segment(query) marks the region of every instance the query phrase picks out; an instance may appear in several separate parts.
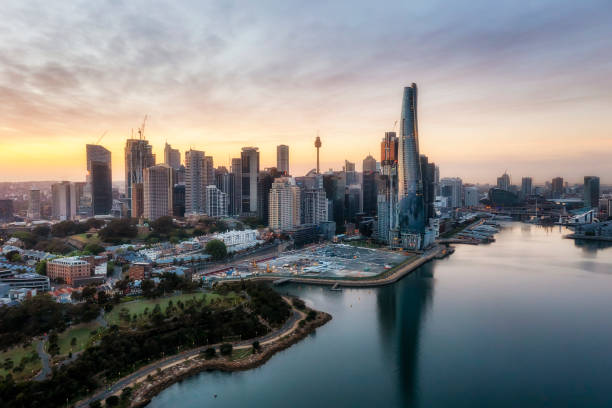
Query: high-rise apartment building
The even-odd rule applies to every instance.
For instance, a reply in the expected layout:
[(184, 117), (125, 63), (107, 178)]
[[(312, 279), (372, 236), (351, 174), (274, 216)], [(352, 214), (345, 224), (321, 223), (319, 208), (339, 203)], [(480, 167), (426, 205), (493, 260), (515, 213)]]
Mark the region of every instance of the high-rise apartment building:
[(180, 151), (177, 149), (173, 149), (170, 144), (166, 143), (164, 150), (164, 163), (171, 167), (175, 170), (179, 170), (181, 166), (181, 160)]
[(510, 180), (510, 176), (505, 172), (503, 175), (497, 178), (497, 188), (507, 191), (510, 191), (510, 186), (511, 182)]
[(174, 186), (173, 177), (173, 168), (166, 164), (162, 164), (149, 167), (144, 170), (143, 194), (144, 204), (143, 216), (151, 222), (161, 217), (173, 215), (173, 190)]
[(257, 147), (243, 147), (241, 153), (241, 213), (245, 215), (257, 216), (257, 189), (259, 173), (259, 151)]
[(447, 198), (447, 206), (450, 208), (458, 208), (462, 206), (462, 182), (461, 178), (442, 178), (440, 182), (441, 184), (441, 195)]
[(556, 177), (552, 179), (551, 188), (551, 197), (556, 199), (557, 198), (561, 198), (563, 194), (564, 190), (564, 181), (562, 177)]
[(328, 221), (328, 201), (324, 190), (320, 188), (318, 189), (301, 189), (301, 217), (300, 219), (302, 224), (310, 224), (319, 225), (320, 223)]
[(480, 200), (479, 193), (477, 187), (473, 186), (468, 186), (464, 187), (464, 203), (465, 207), (472, 208), (478, 207), (479, 205), (479, 198)]
[(531, 177), (524, 177), (522, 178), (521, 187), (521, 198), (525, 198), (531, 195), (533, 190), (533, 181)]
[(227, 194), (223, 192), (214, 185), (207, 185), (206, 188), (206, 214), (210, 217), (225, 217), (228, 215), (227, 210)]
[(75, 186), (74, 184), (67, 181), (52, 184), (51, 188), (52, 192), (52, 218), (58, 220), (68, 220), (76, 218), (77, 214), (77, 196)]
[(204, 152), (191, 149), (185, 152), (185, 212), (187, 215), (202, 214), (206, 212), (205, 206), (206, 194), (206, 180), (207, 172)]
[(294, 179), (287, 177), (283, 177), (275, 180), (269, 193), (269, 225), (273, 230), (288, 231), (300, 225), (301, 201), (301, 194), (300, 189), (295, 183)]
[(600, 187), (600, 181), (599, 177), (595, 176), (584, 176), (584, 204), (586, 208), (590, 209), (599, 207)]
[(395, 132), (385, 132), (385, 135), (381, 143), (381, 167), (383, 168), (390, 165), (397, 164), (398, 158), (398, 139)]
[(276, 178), (280, 177), (281, 175), (276, 168), (271, 168), (260, 171), (257, 186), (257, 197), (258, 201), (257, 206), (257, 217), (265, 223), (269, 218), (269, 194), (272, 184)]
[(29, 198), (28, 205), (27, 218), (31, 220), (39, 220), (41, 217), (41, 211), (40, 190), (33, 188), (29, 192)]
[(287, 177), (290, 173), (289, 166), (289, 146), (285, 145), (277, 145), (277, 166), (276, 168), (278, 172)]
[[(155, 156), (152, 152), (152, 146), (144, 139), (127, 139), (125, 147), (125, 185), (126, 197), (130, 206), (130, 211), (132, 210), (133, 202), (133, 190), (136, 184), (143, 184), (143, 173), (144, 169), (155, 165)], [(134, 214), (131, 214), (132, 217), (138, 217)]]
[(219, 190), (226, 194), (226, 204), (227, 206), (226, 211), (227, 215), (235, 215), (235, 209), (234, 207), (235, 203), (235, 173), (230, 173), (224, 168), (218, 168), (216, 172), (215, 171), (216, 186)]
[(13, 200), (9, 199), (0, 199), (0, 222), (10, 222), (14, 221), (14, 209)]
[(230, 170), (234, 180), (233, 210), (231, 215), (240, 215), (242, 208), (242, 164), (240, 158), (233, 158), (231, 161), (231, 168)]

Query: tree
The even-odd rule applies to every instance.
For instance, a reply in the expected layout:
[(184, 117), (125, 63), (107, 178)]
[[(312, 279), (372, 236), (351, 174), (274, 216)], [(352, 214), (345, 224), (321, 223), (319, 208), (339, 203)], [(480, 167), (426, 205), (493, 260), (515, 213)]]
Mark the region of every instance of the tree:
[(42, 260), (36, 264), (36, 273), (40, 274), (41, 275), (45, 275), (46, 277), (47, 271), (47, 262), (46, 260)]
[(171, 216), (164, 216), (158, 218), (149, 225), (155, 233), (160, 234), (168, 234), (173, 231), (174, 227), (173, 220)]
[(208, 347), (204, 352), (205, 358), (207, 359), (211, 359), (215, 357), (216, 353), (215, 349), (211, 347)]
[(17, 262), (21, 261), (21, 256), (19, 252), (15, 250), (11, 251), (9, 251), (5, 256), (6, 259), (10, 262)]
[(77, 341), (76, 337), (73, 337), (71, 340), (70, 345), (74, 347), (75, 346), (77, 345)]
[(124, 219), (117, 219), (113, 220), (107, 225), (99, 231), (98, 236), (104, 241), (114, 242), (118, 242), (125, 238), (132, 238), (136, 237), (138, 232), (134, 221), (125, 217)]
[(141, 288), (145, 297), (150, 298), (154, 297), (158, 294), (155, 293), (155, 285), (154, 281), (149, 279), (146, 279), (141, 282)]
[(91, 402), (89, 405), (90, 408), (102, 408), (102, 405), (100, 401), (98, 400)]
[(225, 244), (222, 240), (214, 239), (207, 243), (205, 249), (207, 253), (211, 255), (214, 260), (221, 260), (227, 256), (227, 249)]
[(225, 343), (220, 346), (220, 351), (221, 355), (227, 356), (231, 354), (233, 350), (233, 346), (232, 345), (228, 343)]
[(37, 226), (32, 230), (33, 234), (39, 237), (46, 238), (48, 237), (51, 231), (51, 228), (47, 225), (41, 225)]
[(105, 250), (106, 249), (102, 246), (98, 244), (94, 243), (89, 243), (84, 247), (84, 251), (86, 251), (92, 254), (97, 255)]
[(257, 340), (252, 343), (254, 353), (255, 352), (256, 352), (260, 350), (261, 348), (261, 344), (260, 346), (259, 340), (258, 342)]
[(113, 395), (105, 399), (106, 405), (106, 406), (111, 407), (118, 406), (120, 402), (119, 396)]

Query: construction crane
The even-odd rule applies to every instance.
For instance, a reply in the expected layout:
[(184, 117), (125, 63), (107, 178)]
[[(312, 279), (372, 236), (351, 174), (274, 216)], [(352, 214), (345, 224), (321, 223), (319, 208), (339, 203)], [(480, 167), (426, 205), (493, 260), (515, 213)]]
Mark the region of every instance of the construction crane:
[(99, 138), (94, 144), (94, 145), (98, 145), (107, 133), (109, 131), (107, 130), (105, 131), (104, 131), (102, 135)]
[(139, 138), (140, 140), (144, 139), (144, 134), (146, 122), (148, 115), (145, 115), (141, 126), (138, 130)]
[(397, 124), (398, 121), (396, 119), (393, 126), (393, 132), (395, 132)]

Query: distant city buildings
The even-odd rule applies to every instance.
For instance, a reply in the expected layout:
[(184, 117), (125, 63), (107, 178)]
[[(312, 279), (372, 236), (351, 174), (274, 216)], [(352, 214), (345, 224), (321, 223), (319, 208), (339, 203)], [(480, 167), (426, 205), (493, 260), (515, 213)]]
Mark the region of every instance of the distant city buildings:
[(531, 177), (523, 177), (521, 183), (521, 196), (523, 199), (529, 196), (533, 193), (533, 181)]
[(75, 185), (76, 184), (66, 181), (52, 184), (51, 188), (52, 196), (52, 218), (56, 220), (70, 220), (77, 217), (77, 195)]
[(450, 208), (457, 208), (462, 207), (462, 182), (461, 178), (443, 178), (440, 180), (441, 190), (441, 196), (447, 198), (447, 206)]
[(206, 213), (209, 217), (213, 217), (217, 218), (222, 217), (227, 217), (227, 202), (228, 198), (227, 194), (222, 191), (213, 185), (207, 185), (206, 188)]
[(557, 199), (562, 197), (564, 190), (564, 182), (562, 177), (556, 177), (552, 179), (551, 186), (551, 198)]
[(278, 172), (287, 177), (290, 173), (289, 164), (289, 146), (285, 145), (277, 145), (277, 166), (276, 168)]
[(185, 213), (188, 215), (204, 214), (206, 211), (205, 206), (207, 182), (205, 178), (207, 174), (205, 160), (205, 152), (191, 149), (185, 152)]
[(144, 203), (143, 216), (151, 222), (161, 217), (173, 215), (173, 196), (174, 192), (173, 171), (172, 167), (166, 164), (157, 165), (144, 169), (143, 192)]
[(260, 167), (259, 160), (259, 150), (255, 147), (243, 147), (241, 154), (241, 214), (247, 216), (257, 216), (257, 190)]
[(29, 192), (28, 209), (27, 218), (33, 221), (39, 220), (41, 217), (41, 201), (40, 190), (32, 188)]
[(179, 170), (181, 166), (181, 157), (179, 149), (173, 149), (170, 144), (166, 143), (164, 149), (164, 163), (166, 164), (175, 170)]
[[(129, 209), (132, 213), (131, 216), (136, 218), (142, 214), (141, 207), (137, 206), (142, 203), (142, 198), (137, 194), (141, 194), (142, 188), (144, 169), (156, 165), (156, 160), (155, 156), (152, 152), (152, 147), (147, 140), (141, 138), (139, 139), (130, 139), (126, 140), (125, 151), (125, 189), (127, 201), (129, 205)], [(138, 211), (134, 211), (135, 204)]]
[(497, 178), (497, 188), (502, 189), (500, 190), (510, 191), (510, 184), (511, 186), (510, 176), (505, 172), (503, 175)]
[(600, 186), (600, 181), (599, 177), (595, 176), (584, 176), (584, 204), (587, 209), (595, 208), (599, 208)]

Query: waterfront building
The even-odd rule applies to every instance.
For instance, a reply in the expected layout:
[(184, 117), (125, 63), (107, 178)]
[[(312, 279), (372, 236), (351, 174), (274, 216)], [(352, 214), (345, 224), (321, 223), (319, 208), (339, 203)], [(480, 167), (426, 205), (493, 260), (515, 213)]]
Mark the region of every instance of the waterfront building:
[(524, 199), (529, 196), (532, 195), (533, 189), (533, 182), (531, 177), (524, 177), (522, 178), (520, 195), (522, 199)]
[(242, 169), (241, 158), (233, 158), (231, 161), (231, 167), (230, 171), (233, 176), (234, 189), (233, 198), (232, 210), (231, 215), (238, 215), (241, 213), (242, 193)]
[(161, 217), (173, 215), (173, 190), (174, 186), (173, 177), (173, 168), (166, 164), (161, 164), (144, 169), (143, 197), (144, 199), (144, 211), (143, 216), (151, 222)]
[(551, 186), (551, 198), (561, 198), (564, 192), (564, 185), (563, 178), (561, 177), (556, 177), (552, 179)]
[(464, 206), (470, 208), (474, 208), (479, 206), (479, 202), (480, 196), (477, 187), (473, 186), (465, 186), (464, 189)]
[(257, 187), (260, 168), (259, 165), (259, 151), (257, 147), (243, 147), (241, 153), (241, 214), (247, 216), (257, 216)]
[(331, 220), (335, 221), (339, 233), (344, 232), (345, 216), (345, 192), (346, 188), (345, 179), (342, 172), (331, 172), (323, 174), (323, 185), (325, 190), (326, 196), (331, 202), (331, 211), (328, 211)]
[(269, 227), (274, 230), (286, 231), (300, 225), (300, 207), (301, 201), (300, 189), (295, 183), (294, 179), (287, 177), (281, 177), (274, 181), (269, 193)]
[(67, 181), (52, 184), (51, 188), (52, 194), (52, 218), (59, 220), (68, 220), (76, 218), (77, 214), (77, 201), (75, 185)]
[(414, 82), (410, 87), (405, 87), (402, 100), (402, 106), (400, 122), (400, 132), (398, 150), (398, 171), (399, 237), (402, 247), (412, 249), (421, 249), (423, 242), (423, 235), (425, 231), (425, 217), (423, 193), (423, 183), (420, 162), (418, 132), (417, 109), (417, 87)]
[(175, 170), (179, 170), (181, 166), (181, 157), (179, 149), (173, 149), (169, 143), (165, 143), (164, 154), (164, 163), (168, 165)]
[(51, 279), (56, 280), (60, 279), (71, 286), (75, 279), (82, 278), (90, 276), (90, 264), (86, 261), (83, 260), (78, 257), (68, 257), (64, 258), (57, 258), (47, 262), (47, 276)]
[(346, 190), (345, 209), (345, 216), (347, 221), (356, 224), (358, 221), (358, 216), (362, 214), (363, 210), (362, 205), (362, 188), (360, 184), (354, 184), (348, 186)]
[(201, 151), (191, 149), (185, 152), (185, 214), (190, 215), (205, 214), (205, 198), (206, 193), (205, 189), (206, 185), (205, 174), (206, 176), (205, 153)]
[(447, 204), (449, 208), (460, 208), (462, 205), (462, 182), (461, 178), (442, 178), (440, 182), (441, 184), (441, 195), (447, 198)]
[(207, 185), (206, 188), (206, 214), (210, 217), (227, 217), (227, 194), (223, 192), (214, 185)]
[(370, 155), (369, 155), (363, 160), (362, 167), (362, 171), (365, 175), (366, 172), (376, 172), (377, 170), (377, 163), (375, 158)]
[(40, 190), (33, 188), (29, 192), (29, 196), (27, 216), (28, 219), (33, 221), (41, 219), (41, 211)]
[(278, 172), (287, 177), (290, 173), (289, 166), (289, 146), (285, 145), (277, 145), (277, 166), (276, 168)]
[(589, 209), (599, 207), (600, 185), (600, 181), (599, 177), (595, 176), (584, 176), (584, 191), (583, 195), (584, 203), (585, 207)]
[(425, 155), (420, 155), (420, 162), (423, 187), (424, 214), (424, 218), (427, 224), (430, 224), (429, 220), (436, 217), (434, 206), (435, 198), (435, 169), (436, 167), (434, 163), (429, 163), (429, 158)]
[(510, 190), (510, 184), (511, 186), (510, 177), (505, 171), (504, 174), (501, 176), (497, 178), (497, 188), (508, 191)]
[[(152, 152), (152, 146), (144, 139), (127, 139), (125, 147), (125, 187), (126, 195), (130, 208), (132, 212), (134, 203), (133, 196), (135, 186), (143, 183), (143, 175), (144, 169), (155, 165), (156, 161), (155, 156)], [(132, 217), (137, 217), (141, 214), (132, 214)]]

